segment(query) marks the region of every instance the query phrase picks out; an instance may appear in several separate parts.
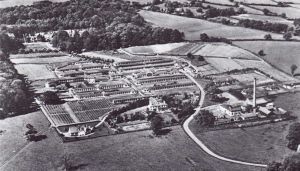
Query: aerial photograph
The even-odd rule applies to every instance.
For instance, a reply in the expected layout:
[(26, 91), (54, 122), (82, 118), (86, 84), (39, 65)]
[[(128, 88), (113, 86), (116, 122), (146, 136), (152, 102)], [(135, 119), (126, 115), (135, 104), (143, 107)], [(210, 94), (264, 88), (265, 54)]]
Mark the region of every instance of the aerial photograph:
[(0, 171), (300, 171), (300, 0), (0, 0)]

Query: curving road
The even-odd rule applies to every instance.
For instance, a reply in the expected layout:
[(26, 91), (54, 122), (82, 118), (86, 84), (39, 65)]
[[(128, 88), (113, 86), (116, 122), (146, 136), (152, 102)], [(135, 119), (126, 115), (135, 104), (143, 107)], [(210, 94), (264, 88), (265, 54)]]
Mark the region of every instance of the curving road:
[(200, 111), (202, 105), (203, 105), (205, 94), (204, 90), (200, 84), (190, 75), (187, 73), (183, 71), (182, 71), (185, 75), (193, 81), (199, 88), (201, 92), (201, 95), (199, 103), (199, 107), (197, 107), (195, 113), (192, 115), (184, 122), (183, 127), (184, 130), (189, 137), (203, 150), (210, 155), (218, 159), (229, 162), (239, 164), (251, 166), (260, 167), (266, 167), (268, 166), (264, 164), (252, 163), (236, 160), (231, 159), (223, 157), (217, 154), (212, 151), (200, 140), (196, 137), (194, 133), (190, 130), (189, 125), (189, 124)]

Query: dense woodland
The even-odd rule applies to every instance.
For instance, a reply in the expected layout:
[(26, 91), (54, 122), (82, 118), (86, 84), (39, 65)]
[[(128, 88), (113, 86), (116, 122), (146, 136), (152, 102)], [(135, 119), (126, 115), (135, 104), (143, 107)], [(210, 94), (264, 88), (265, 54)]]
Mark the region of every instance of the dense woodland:
[(8, 53), (15, 51), (23, 45), (9, 38), (5, 33), (0, 33), (0, 118), (3, 118), (13, 114), (19, 114), (28, 110), (32, 101), (29, 95), (28, 87), (26, 86), (25, 81), (23, 77), (17, 73), (17, 71), (14, 67), (14, 65), (10, 62), (9, 58)]
[(22, 6), (0, 9), (0, 24), (8, 24), (13, 25), (18, 24), (18, 27), (9, 27), (1, 28), (13, 33), (18, 38), (22, 38), (24, 34), (25, 34), (58, 30), (75, 29), (89, 29), (83, 36), (74, 35), (73, 38), (62, 31), (55, 36), (54, 45), (68, 51), (73, 51), (75, 46), (78, 52), (82, 49), (94, 50), (111, 49), (122, 47), (125, 47), (137, 45), (144, 45), (160, 43), (178, 42), (183, 40), (184, 35), (177, 30), (154, 27), (146, 23), (142, 17), (137, 12), (139, 6), (119, 0), (71, 0), (71, 1), (60, 3), (53, 3), (49, 5), (42, 5)]

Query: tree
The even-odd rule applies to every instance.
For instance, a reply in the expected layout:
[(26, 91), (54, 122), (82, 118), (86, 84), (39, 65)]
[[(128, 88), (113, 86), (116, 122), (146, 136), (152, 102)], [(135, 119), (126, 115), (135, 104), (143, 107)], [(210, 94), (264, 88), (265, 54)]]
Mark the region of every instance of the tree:
[(60, 104), (61, 102), (60, 98), (58, 96), (55, 92), (49, 91), (44, 92), (40, 97), (40, 100), (46, 104)]
[(204, 42), (208, 41), (209, 40), (209, 36), (205, 33), (201, 33), (203, 34), (200, 34), (200, 40)]
[(292, 33), (290, 32), (286, 32), (283, 36), (284, 39), (287, 40), (291, 40), (292, 36)]
[(199, 114), (200, 115), (197, 115), (196, 119), (201, 126), (206, 127), (210, 127), (214, 125), (215, 119), (214, 115), (212, 113), (207, 110), (201, 110)]
[(292, 66), (291, 64), (290, 70), (291, 68), (291, 73), (294, 77), (295, 72), (297, 69), (298, 68), (297, 65), (293, 64)]
[(194, 55), (193, 54), (189, 52), (187, 55), (187, 58), (190, 59), (194, 59)]
[(263, 50), (261, 50), (257, 53), (261, 56), (264, 56), (265, 54)]
[(154, 135), (158, 135), (163, 126), (163, 118), (161, 116), (157, 115), (155, 116), (151, 119), (151, 128), (153, 132)]
[(263, 11), (264, 15), (269, 15), (270, 13), (270, 11), (268, 9), (264, 8)]
[(267, 34), (264, 36), (265, 40), (272, 40), (272, 38), (271, 34)]
[(153, 0), (152, 3), (152, 5), (156, 5), (160, 4), (160, 0)]
[(282, 164), (278, 162), (272, 162), (270, 163), (269, 163), (267, 167), (267, 171), (281, 171), (280, 166), (281, 168)]
[(297, 154), (292, 154), (292, 155), (285, 158), (283, 162), (281, 170), (284, 171), (299, 171), (300, 169), (300, 153), (295, 153)]
[(290, 125), (288, 135), (287, 134), (286, 138), (289, 142), (288, 141), (287, 147), (293, 150), (296, 150), (298, 146), (300, 143), (300, 123), (292, 123), (294, 124)]

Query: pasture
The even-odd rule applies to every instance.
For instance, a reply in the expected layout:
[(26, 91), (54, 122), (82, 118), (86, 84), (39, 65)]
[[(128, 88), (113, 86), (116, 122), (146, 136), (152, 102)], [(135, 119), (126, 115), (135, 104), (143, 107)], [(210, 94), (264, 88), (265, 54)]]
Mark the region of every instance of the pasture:
[(233, 16), (232, 17), (232, 18), (239, 19), (244, 19), (257, 20), (265, 22), (278, 23), (290, 25), (293, 25), (293, 21), (290, 21), (280, 17), (273, 16), (269, 16), (253, 14), (239, 14), (241, 15)]
[(181, 43), (174, 43), (164, 44), (160, 44), (145, 46), (135, 46), (123, 49), (126, 51), (132, 54), (137, 54), (135, 55), (142, 54), (155, 54), (164, 53), (171, 50), (182, 46), (188, 43), (183, 42)]
[(251, 72), (253, 73), (237, 74), (231, 74), (230, 76), (235, 79), (244, 84), (248, 85), (252, 85), (253, 83), (254, 78), (258, 79), (257, 80), (257, 85), (263, 84), (270, 83), (274, 82), (274, 80), (264, 75), (255, 73), (256, 72)]
[(237, 2), (241, 2), (249, 4), (264, 4), (277, 5), (277, 3), (271, 0), (234, 0)]
[[(285, 72), (290, 74), (291, 72), (290, 67), (292, 64), (296, 64), (299, 68), (300, 66), (300, 57), (299, 59), (300, 49), (299, 50), (300, 43), (298, 42), (285, 42), (265, 41), (235, 41), (234, 44), (243, 48), (249, 50), (253, 52), (257, 52), (260, 50), (264, 50), (265, 56), (261, 56), (261, 59), (262, 58), (274, 66)], [(300, 70), (296, 71), (296, 73), (300, 73)]]
[(151, 131), (144, 131), (105, 137), (90, 139), (82, 141), (71, 142), (62, 144), (57, 137), (49, 133), (48, 138), (32, 145), (25, 149), (3, 168), (3, 170), (17, 170), (21, 171), (36, 170), (63, 170), (64, 156), (67, 156), (67, 163), (81, 170), (100, 170), (112, 170), (137, 170), (172, 170), (176, 171), (187, 170), (202, 170), (217, 171), (221, 170), (240, 171), (240, 170), (255, 171), (260, 168), (229, 163), (221, 161), (210, 156), (198, 148), (195, 144), (185, 133), (179, 125), (171, 128), (170, 132), (166, 135), (158, 137), (153, 137)]
[(23, 74), (27, 76), (29, 80), (39, 80), (43, 79), (43, 80), (52, 78), (56, 78), (55, 74), (49, 70), (48, 69), (46, 66), (47, 65), (33, 64), (17, 64), (19, 65), (15, 65), (15, 67), (17, 70), (19, 74)]
[(300, 10), (299, 8), (291, 7), (281, 7), (265, 6), (254, 6), (257, 8), (261, 9), (265, 9), (265, 8), (274, 13), (276, 13), (280, 15), (280, 14), (285, 13), (288, 18), (300, 18)]
[[(222, 37), (233, 39), (263, 39), (265, 34), (269, 34), (268, 32), (257, 30), (246, 28), (236, 27), (232, 26), (228, 26), (199, 19), (182, 17), (173, 15), (155, 12), (141, 10), (139, 13), (147, 22), (151, 23), (155, 26), (160, 27), (164, 27), (168, 28), (177, 29), (185, 34), (185, 40), (200, 40), (200, 33), (205, 33), (209, 35), (209, 36)], [(282, 39), (282, 35), (273, 33), (270, 33), (271, 34), (274, 39)]]
[(234, 61), (234, 60), (226, 58), (220, 58), (206, 57), (205, 60), (212, 66), (217, 70), (220, 72), (225, 72), (236, 69), (242, 69), (245, 67), (243, 67)]
[(258, 60), (257, 56), (248, 51), (245, 50), (240, 48), (223, 43), (209, 43), (211, 44), (206, 44), (201, 48), (197, 51), (194, 51), (193, 55), (199, 55), (207, 57), (215, 57), (232, 58), (243, 59), (254, 60)]
[(70, 62), (74, 62), (79, 61), (79, 58), (72, 57), (66, 56), (62, 56), (64, 57), (50, 57), (34, 58), (15, 58), (11, 59), (12, 62), (16, 64), (50, 64), (57, 63)]

